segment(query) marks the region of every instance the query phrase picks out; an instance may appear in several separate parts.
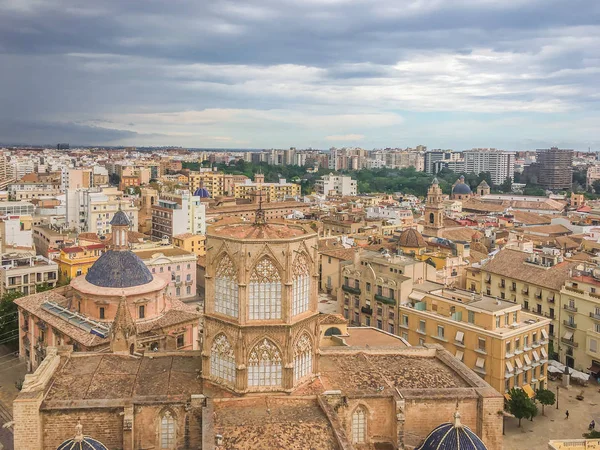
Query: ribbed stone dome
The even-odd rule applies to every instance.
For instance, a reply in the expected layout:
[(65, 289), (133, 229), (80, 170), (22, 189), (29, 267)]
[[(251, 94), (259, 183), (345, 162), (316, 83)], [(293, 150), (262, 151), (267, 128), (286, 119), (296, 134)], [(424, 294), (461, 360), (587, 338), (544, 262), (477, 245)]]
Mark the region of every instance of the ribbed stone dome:
[(77, 439), (70, 439), (60, 444), (57, 450), (108, 450), (108, 448), (100, 442), (88, 436), (83, 436), (81, 440)]
[(109, 250), (102, 255), (90, 268), (85, 276), (86, 281), (92, 284), (100, 287), (115, 288), (124, 288), (138, 286), (149, 283), (153, 280), (153, 276), (142, 260), (131, 251), (121, 251)]
[(408, 228), (401, 233), (397, 243), (401, 247), (412, 247), (419, 248), (426, 247), (426, 243), (422, 235), (416, 230), (412, 228)]

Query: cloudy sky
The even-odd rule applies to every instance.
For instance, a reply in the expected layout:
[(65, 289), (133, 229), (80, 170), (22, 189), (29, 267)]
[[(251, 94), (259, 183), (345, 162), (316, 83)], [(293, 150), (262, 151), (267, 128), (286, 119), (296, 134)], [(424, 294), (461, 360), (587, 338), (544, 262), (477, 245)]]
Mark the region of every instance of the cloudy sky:
[(365, 148), (423, 145), (459, 149), (490, 146), (514, 150), (553, 146), (600, 150), (600, 1), (594, 0), (147, 0), (0, 0), (0, 143), (62, 143), (100, 145), (169, 145), (236, 148), (361, 146)]

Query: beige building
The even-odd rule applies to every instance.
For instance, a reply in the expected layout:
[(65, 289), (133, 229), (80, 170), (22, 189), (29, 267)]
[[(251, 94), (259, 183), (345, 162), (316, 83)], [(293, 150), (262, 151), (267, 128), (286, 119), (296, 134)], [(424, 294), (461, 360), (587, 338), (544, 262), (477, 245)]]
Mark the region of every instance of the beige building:
[(257, 192), (261, 192), (263, 196), (263, 201), (270, 202), (278, 202), (297, 197), (300, 195), (301, 188), (299, 184), (291, 183), (287, 182), (285, 179), (281, 179), (276, 183), (264, 183), (264, 175), (260, 175), (255, 175), (255, 182), (251, 182), (247, 180), (243, 183), (236, 183), (234, 187), (234, 196), (237, 198), (249, 199), (250, 200), (254, 198)]
[(435, 279), (435, 269), (430, 265), (407, 256), (382, 254), (378, 252), (364, 250), (355, 252), (351, 262), (342, 262), (340, 273), (340, 283), (341, 287), (338, 291), (338, 304), (341, 305), (343, 316), (354, 326), (371, 326), (376, 327), (392, 334), (398, 334), (398, 305), (407, 301), (414, 285), (423, 283), (427, 280)]
[(340, 274), (341, 264), (346, 261), (353, 261), (354, 255), (357, 250), (352, 248), (337, 248), (335, 249), (327, 249), (319, 251), (319, 263), (320, 285), (320, 290), (329, 294), (335, 297), (337, 297), (340, 286)]
[(422, 286), (416, 285), (408, 300), (400, 305), (399, 334), (412, 345), (423, 345), (427, 343), (438, 343), (475, 372), (498, 391), (504, 393), (514, 387), (521, 387), (530, 393), (546, 385), (549, 334), (548, 327), (551, 321), (522, 311), (520, 305), (457, 289), (431, 289), (420, 290)]
[[(558, 250), (551, 249), (529, 253), (508, 249), (503, 249), (483, 265), (479, 273), (482, 292), (486, 295), (505, 300), (521, 305), (524, 311), (528, 311), (539, 316), (552, 319), (548, 331), (552, 341), (549, 353), (558, 352), (558, 338), (563, 335), (563, 325), (560, 319), (561, 308), (560, 304), (561, 290), (569, 275), (569, 271), (575, 268), (577, 263), (563, 261)], [(467, 279), (467, 289), (471, 289), (476, 284)], [(476, 276), (474, 272), (470, 272), (468, 276)]]
[(29, 201), (33, 199), (47, 198), (51, 198), (61, 194), (60, 185), (52, 183), (32, 182), (19, 182), (17, 183), (12, 183), (8, 186), (9, 198), (13, 201)]
[(0, 274), (0, 297), (6, 293), (20, 292), (25, 295), (34, 294), (38, 285), (44, 285), (55, 286), (58, 279), (58, 266), (55, 262), (41, 256), (35, 256), (28, 253), (12, 253), (2, 255), (1, 259)]
[(600, 271), (596, 268), (586, 270), (573, 270), (571, 276), (566, 281), (560, 292), (560, 301), (559, 316), (560, 332), (557, 350), (561, 361), (568, 366), (585, 373), (590, 373), (595, 376), (600, 376)]

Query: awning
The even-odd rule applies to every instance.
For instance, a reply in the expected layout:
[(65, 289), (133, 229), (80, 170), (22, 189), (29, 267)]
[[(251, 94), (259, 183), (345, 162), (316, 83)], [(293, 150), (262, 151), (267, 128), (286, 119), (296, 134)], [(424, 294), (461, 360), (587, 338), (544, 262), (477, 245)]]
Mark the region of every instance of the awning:
[(507, 371), (512, 373), (514, 369), (510, 361), (506, 361), (506, 365)]
[(566, 331), (563, 337), (565, 338), (563, 339), (571, 340), (573, 336), (573, 332), (569, 331)]
[(531, 365), (531, 360), (527, 354), (524, 354), (523, 356), (525, 363), (526, 367), (527, 366)]
[(460, 350), (457, 350), (455, 356), (459, 361), (463, 361), (464, 352)]
[(464, 333), (461, 331), (457, 331), (455, 339), (457, 342), (461, 342), (461, 344), (464, 340)]
[(527, 394), (529, 398), (533, 398), (535, 395), (535, 393), (529, 384), (526, 384), (522, 386), (523, 391)]
[(554, 293), (550, 293), (548, 296), (548, 300), (554, 300), (555, 293), (554, 295)]
[(537, 351), (534, 350), (532, 353), (532, 355), (535, 361), (537, 362), (541, 359), (540, 358), (538, 354)]
[(543, 358), (546, 359), (548, 358), (548, 355), (546, 350), (543, 346), (540, 350)]
[(592, 375), (597, 376), (599, 373), (600, 375), (600, 365), (598, 362), (594, 361), (592, 361), (592, 366), (588, 369)]
[(523, 365), (520, 358), (518, 357), (516, 357), (514, 361), (515, 361), (516, 365), (519, 369), (522, 369)]
[(485, 359), (480, 357), (478, 357), (475, 365), (476, 365), (477, 368), (484, 369), (485, 363)]
[(543, 330), (542, 328), (541, 333), (544, 339), (548, 339), (549, 337), (547, 332), (544, 328)]

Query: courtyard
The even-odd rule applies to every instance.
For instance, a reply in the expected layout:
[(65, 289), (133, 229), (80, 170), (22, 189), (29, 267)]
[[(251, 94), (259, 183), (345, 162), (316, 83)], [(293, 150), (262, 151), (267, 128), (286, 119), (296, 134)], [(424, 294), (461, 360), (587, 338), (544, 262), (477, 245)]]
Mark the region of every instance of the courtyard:
[[(582, 387), (578, 385), (572, 385), (568, 390), (560, 387), (558, 400), (559, 408), (556, 410), (556, 404), (552, 406), (546, 406), (545, 417), (541, 415), (541, 405), (536, 402), (540, 414), (531, 421), (523, 419), (521, 428), (518, 428), (518, 420), (510, 417), (505, 418), (504, 450), (511, 450), (521, 449), (536, 450), (548, 449), (548, 441), (552, 439), (581, 439), (583, 433), (587, 432), (589, 423), (594, 419), (598, 425), (595, 429), (600, 430), (600, 386), (592, 379), (587, 387)], [(550, 381), (548, 388), (556, 394), (556, 389), (560, 384), (560, 380), (556, 382)], [(583, 390), (584, 399), (580, 401), (575, 398)], [(566, 419), (565, 413), (568, 409), (570, 418)]]

